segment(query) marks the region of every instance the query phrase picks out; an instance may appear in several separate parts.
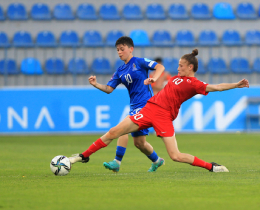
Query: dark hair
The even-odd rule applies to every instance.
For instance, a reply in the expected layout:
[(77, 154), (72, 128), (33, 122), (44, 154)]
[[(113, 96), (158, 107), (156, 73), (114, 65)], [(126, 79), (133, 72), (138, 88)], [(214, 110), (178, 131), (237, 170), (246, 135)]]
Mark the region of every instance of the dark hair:
[(198, 49), (193, 49), (192, 53), (183, 55), (181, 58), (181, 59), (185, 59), (188, 63), (193, 65), (194, 66), (193, 70), (195, 73), (198, 69), (198, 61), (196, 57), (198, 54)]
[(156, 59), (155, 57), (155, 62), (160, 63), (162, 63), (162, 58), (158, 57)]
[(133, 41), (130, 37), (126, 36), (124, 36), (120, 37), (117, 41), (116, 40), (115, 47), (118, 45), (122, 44), (123, 45), (127, 45), (129, 47), (134, 47), (134, 45)]

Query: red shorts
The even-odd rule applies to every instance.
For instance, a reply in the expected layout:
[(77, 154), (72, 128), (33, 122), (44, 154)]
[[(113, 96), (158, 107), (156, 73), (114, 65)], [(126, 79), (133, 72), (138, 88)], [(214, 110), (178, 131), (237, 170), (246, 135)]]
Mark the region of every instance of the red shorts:
[(142, 130), (151, 127), (153, 127), (157, 135), (157, 136), (166, 137), (172, 137), (174, 134), (174, 130), (171, 113), (168, 111), (152, 103), (147, 103), (141, 110), (140, 112), (132, 116), (130, 116), (130, 118), (133, 122), (139, 126), (138, 130)]

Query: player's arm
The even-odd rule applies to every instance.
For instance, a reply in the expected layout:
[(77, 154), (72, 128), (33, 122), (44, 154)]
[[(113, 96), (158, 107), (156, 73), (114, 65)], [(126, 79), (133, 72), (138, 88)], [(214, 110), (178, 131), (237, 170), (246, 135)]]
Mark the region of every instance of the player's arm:
[(152, 78), (147, 78), (144, 82), (145, 85), (151, 84), (157, 81), (157, 80), (163, 72), (165, 69), (165, 67), (163, 65), (159, 64), (158, 64), (154, 67), (155, 71)]
[(113, 92), (114, 88), (110, 87), (112, 86), (104, 85), (97, 83), (96, 78), (96, 76), (90, 76), (89, 79), (89, 83), (98, 89), (104, 92), (109, 94), (109, 93)]
[(210, 84), (206, 86), (206, 92), (223, 91), (232, 89), (236, 88), (240, 88), (249, 87), (249, 83), (248, 80), (244, 79), (242, 80), (237, 83), (223, 83), (215, 85), (210, 85)]

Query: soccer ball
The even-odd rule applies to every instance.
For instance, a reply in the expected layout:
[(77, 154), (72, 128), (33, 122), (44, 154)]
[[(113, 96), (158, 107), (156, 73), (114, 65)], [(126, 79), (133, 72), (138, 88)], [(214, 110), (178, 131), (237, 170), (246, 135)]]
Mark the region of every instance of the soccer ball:
[(50, 168), (52, 172), (56, 175), (63, 176), (67, 175), (70, 172), (71, 168), (71, 164), (69, 160), (70, 159), (62, 155), (60, 155), (55, 157), (54, 157), (51, 162), (50, 164)]

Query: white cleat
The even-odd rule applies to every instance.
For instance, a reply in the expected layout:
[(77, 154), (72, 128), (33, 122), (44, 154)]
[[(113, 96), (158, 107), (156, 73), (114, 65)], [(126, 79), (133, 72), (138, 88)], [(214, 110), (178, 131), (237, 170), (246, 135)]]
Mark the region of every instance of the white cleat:
[(69, 159), (72, 165), (73, 164), (77, 162), (87, 163), (89, 161), (89, 157), (86, 157), (86, 158), (81, 154), (75, 154), (73, 155), (71, 156), (73, 157), (69, 157)]
[(217, 163), (212, 162), (211, 165), (212, 163), (212, 170), (211, 168), (210, 172), (229, 172), (229, 171), (225, 166), (217, 164)]

